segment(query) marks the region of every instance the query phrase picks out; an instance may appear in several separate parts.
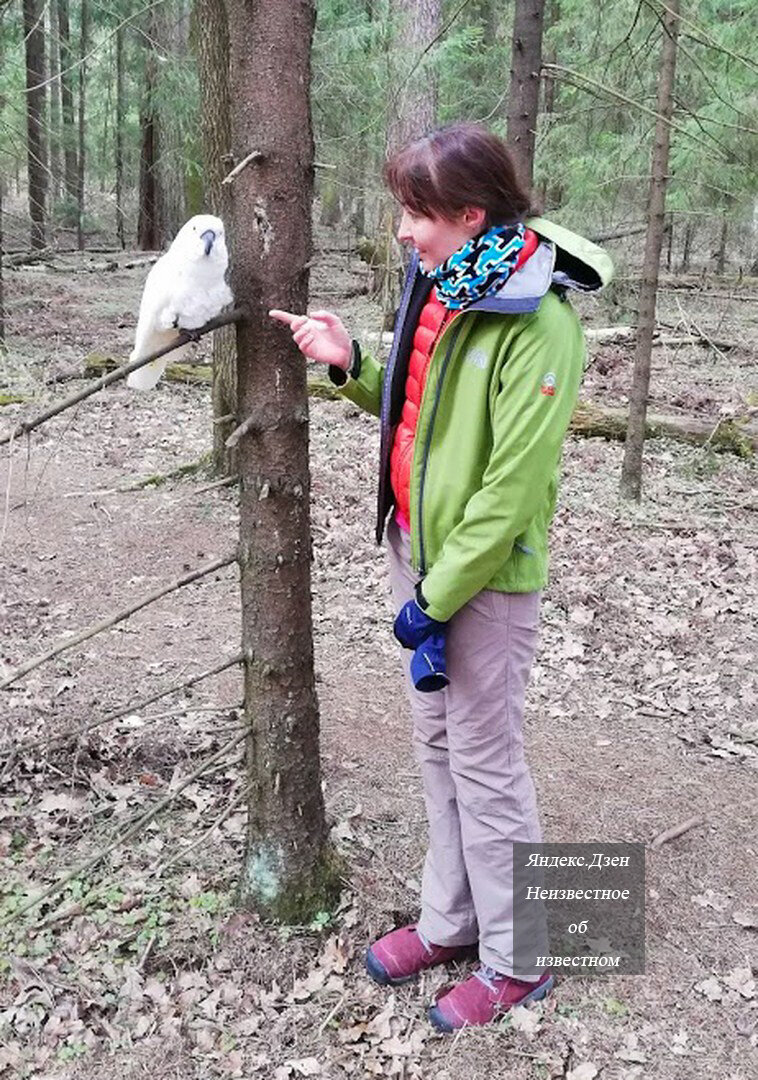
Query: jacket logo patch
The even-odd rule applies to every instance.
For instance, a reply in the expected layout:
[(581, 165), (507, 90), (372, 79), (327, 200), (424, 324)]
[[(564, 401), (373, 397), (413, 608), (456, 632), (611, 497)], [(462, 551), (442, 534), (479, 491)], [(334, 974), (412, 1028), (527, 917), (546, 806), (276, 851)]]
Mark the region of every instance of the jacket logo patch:
[(469, 350), (465, 358), (466, 362), (482, 370), (487, 367), (488, 359), (487, 352), (482, 348), (475, 347)]
[(557, 378), (553, 372), (548, 372), (543, 376), (540, 389), (542, 394), (548, 396), (555, 396)]

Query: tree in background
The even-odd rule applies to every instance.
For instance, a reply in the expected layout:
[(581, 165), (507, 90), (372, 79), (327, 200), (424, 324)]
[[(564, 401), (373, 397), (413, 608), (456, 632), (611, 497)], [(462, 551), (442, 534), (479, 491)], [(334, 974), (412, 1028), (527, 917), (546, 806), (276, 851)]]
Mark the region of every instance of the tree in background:
[(45, 135), (46, 119), (46, 78), (44, 6), (41, 0), (23, 0), (23, 16), (26, 68), (27, 160), (29, 217), (31, 224), (31, 249), (43, 249), (47, 242), (47, 219), (46, 206), (48, 161)]
[(544, 10), (545, 0), (515, 0), (512, 40), (510, 82), (507, 110), (507, 141), (515, 162), (516, 168), (522, 180), (528, 187), (532, 186), (539, 100)]
[(340, 888), (328, 840), (320, 777), (318, 704), (315, 690), (311, 604), (310, 482), (308, 456), (308, 399), (305, 362), (287, 332), (267, 316), (271, 307), (303, 312), (307, 307), (311, 240), (313, 153), (309, 95), (313, 6), (300, 0), (283, 0), (271, 5), (250, 4), (249, 0), (227, 0), (231, 54), (230, 87), (233, 155), (242, 168), (232, 184), (232, 287), (238, 302), (246, 304), (249, 315), (236, 327), (240, 413), (249, 429), (239, 442), (242, 638), (245, 661), (245, 713), (250, 732), (248, 744), (249, 811), (247, 840), (240, 890), (242, 901), (271, 916), (291, 922), (307, 922), (317, 911), (327, 909)]
[(84, 226), (85, 200), (86, 144), (86, 102), (87, 60), (90, 42), (90, 7), (89, 0), (81, 0), (80, 46), (79, 61), (79, 101), (78, 124), (77, 198), (77, 245), (79, 250), (84, 250), (85, 245)]
[[(230, 218), (230, 186), (221, 184), (231, 167), (231, 132), (229, 86), (229, 37), (225, 0), (195, 0), (193, 37), (197, 59), (201, 109), (201, 135), (203, 154), (203, 189), (206, 209), (228, 222)], [(214, 332), (212, 384), (213, 424), (213, 469), (219, 475), (233, 475), (236, 469), (234, 450), (226, 448), (226, 440), (236, 425), (237, 410), (236, 334), (233, 325)]]
[(629, 397), (629, 416), (620, 487), (622, 498), (640, 501), (642, 482), (642, 463), (647, 405), (649, 390), (652, 342), (656, 321), (656, 305), (660, 260), (665, 222), (665, 203), (669, 161), (669, 152), (679, 21), (679, 0), (669, 0), (662, 14), (663, 37), (657, 99), (657, 113), (650, 174), (645, 250), (639, 294), (636, 339), (632, 385)]

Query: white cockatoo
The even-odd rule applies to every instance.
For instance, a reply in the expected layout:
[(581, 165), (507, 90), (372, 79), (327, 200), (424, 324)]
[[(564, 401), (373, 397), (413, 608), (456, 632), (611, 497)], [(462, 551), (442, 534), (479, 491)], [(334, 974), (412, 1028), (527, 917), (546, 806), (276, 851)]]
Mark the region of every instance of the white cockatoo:
[[(188, 220), (180, 229), (167, 252), (154, 265), (147, 276), (141, 301), (131, 361), (148, 356), (176, 338), (178, 329), (193, 330), (199, 328), (218, 315), (234, 298), (225, 280), (228, 258), (223, 223), (220, 218), (209, 215), (197, 215)], [(179, 362), (190, 347), (185, 345), (131, 373), (126, 380), (129, 387), (142, 390), (153, 389), (169, 362)]]

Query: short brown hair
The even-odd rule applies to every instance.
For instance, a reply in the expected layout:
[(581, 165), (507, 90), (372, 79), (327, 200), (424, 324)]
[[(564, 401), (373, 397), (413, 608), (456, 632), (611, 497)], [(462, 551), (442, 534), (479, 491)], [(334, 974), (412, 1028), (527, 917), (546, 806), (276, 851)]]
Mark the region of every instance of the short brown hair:
[(415, 213), (451, 219), (466, 207), (480, 207), (485, 210), (487, 227), (499, 224), (514, 224), (537, 212), (529, 192), (519, 182), (511, 155), (503, 139), (475, 123), (459, 123), (440, 128), (406, 145), (389, 158), (384, 167), (385, 182), (398, 201)]

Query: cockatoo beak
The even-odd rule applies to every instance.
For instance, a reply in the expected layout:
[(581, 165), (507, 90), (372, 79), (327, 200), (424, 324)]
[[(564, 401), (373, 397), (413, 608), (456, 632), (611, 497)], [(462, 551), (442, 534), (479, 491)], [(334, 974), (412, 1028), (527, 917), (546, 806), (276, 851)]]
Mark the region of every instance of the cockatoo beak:
[(205, 231), (201, 234), (201, 238), (204, 242), (205, 248), (205, 256), (209, 255), (214, 242), (216, 235), (214, 231), (209, 229)]

